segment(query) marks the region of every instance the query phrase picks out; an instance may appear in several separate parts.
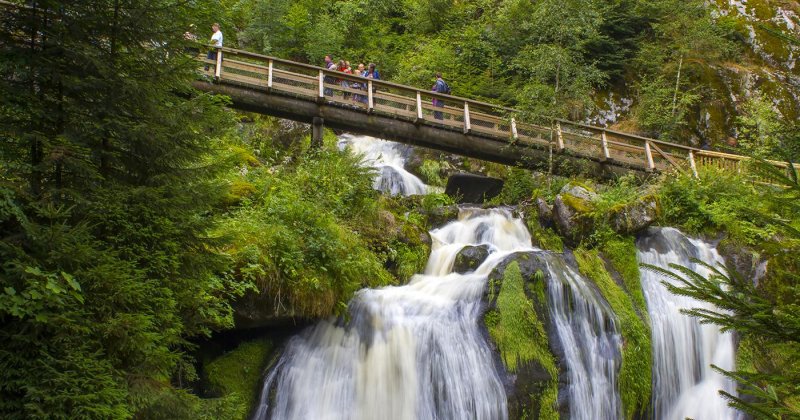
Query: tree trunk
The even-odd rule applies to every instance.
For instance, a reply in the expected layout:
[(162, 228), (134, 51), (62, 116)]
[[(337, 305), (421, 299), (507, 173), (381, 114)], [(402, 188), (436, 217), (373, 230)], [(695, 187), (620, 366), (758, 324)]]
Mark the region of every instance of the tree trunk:
[(682, 53), (679, 60), (679, 65), (677, 74), (675, 87), (673, 96), (672, 107), (671, 115), (674, 117), (675, 116), (677, 101), (677, 96), (681, 74), (683, 57)]

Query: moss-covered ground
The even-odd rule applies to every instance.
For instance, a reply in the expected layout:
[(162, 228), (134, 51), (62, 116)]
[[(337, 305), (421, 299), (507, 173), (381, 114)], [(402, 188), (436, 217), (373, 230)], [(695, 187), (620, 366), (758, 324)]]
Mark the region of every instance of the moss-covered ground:
[(619, 379), (620, 392), (626, 419), (633, 419), (648, 406), (651, 394), (651, 363), (652, 359), (650, 334), (646, 323), (635, 313), (633, 299), (618, 285), (613, 281), (597, 251), (595, 250), (577, 249), (574, 254), (581, 272), (596, 284), (618, 318), (621, 332), (623, 338), (622, 363)]

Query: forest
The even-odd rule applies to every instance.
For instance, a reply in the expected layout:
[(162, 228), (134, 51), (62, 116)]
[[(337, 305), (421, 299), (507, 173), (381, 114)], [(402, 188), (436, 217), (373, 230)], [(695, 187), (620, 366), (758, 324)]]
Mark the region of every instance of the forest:
[[(432, 244), (427, 232), (455, 215), (453, 198), (439, 192), (415, 197), (390, 196), (373, 189), (374, 170), (362, 164), (362, 157), (338, 146), (337, 133), (326, 131), (322, 148), (311, 148), (308, 125), (229, 109), (230, 99), (197, 92), (190, 83), (198, 78), (197, 45), (184, 35), (193, 29), (204, 47), (218, 21), (228, 47), (319, 65), (325, 56), (377, 65), (383, 79), (428, 88), (440, 71), (455, 95), (518, 108), (531, 118), (560, 117), (707, 149), (749, 155), (753, 162), (743, 174), (704, 168), (698, 180), (686, 175), (625, 176), (608, 181), (588, 179), (578, 166), (569, 178), (421, 150), (411, 170), (429, 185), (443, 187), (449, 175), (463, 170), (504, 179), (503, 192), (486, 206), (511, 206), (530, 213), (536, 198), (552, 204), (563, 187), (580, 184), (597, 197), (581, 209), (582, 232), (572, 237), (527, 219), (534, 246), (559, 252), (572, 249), (581, 272), (595, 281), (619, 317), (625, 343), (620, 388), (627, 418), (646, 418), (650, 399), (649, 334), (635, 256), (634, 235), (612, 226), (607, 215), (649, 196), (658, 202), (657, 224), (716, 241), (739, 258), (732, 268), (706, 277), (679, 267), (663, 275), (677, 277), (682, 285), (670, 291), (715, 304), (718, 311), (692, 310), (691, 315), (737, 334), (737, 368), (723, 373), (739, 383), (739, 396), (726, 395), (732, 406), (756, 418), (800, 419), (800, 187), (796, 170), (776, 171), (764, 159), (795, 163), (800, 155), (800, 68), (800, 5), (782, 0), (336, 0), (219, 0), (203, 1), (135, 0), (14, 1), (0, 7), (0, 418), (48, 418), (247, 418), (255, 404), (264, 371), (289, 333), (328, 317), (347, 318), (348, 303), (359, 289), (403, 284), (424, 269)], [(486, 324), (501, 353), (516, 361), (535, 360), (555, 370), (538, 351), (542, 338), (534, 315), (529, 338), (512, 319), (531, 317), (503, 292), (497, 298), (523, 315), (507, 318), (501, 310)], [(618, 291), (603, 267), (612, 266), (625, 286)], [(755, 283), (748, 272), (755, 266), (768, 267)], [(544, 407), (535, 418), (556, 418)], [(769, 183), (753, 183), (752, 173)]]

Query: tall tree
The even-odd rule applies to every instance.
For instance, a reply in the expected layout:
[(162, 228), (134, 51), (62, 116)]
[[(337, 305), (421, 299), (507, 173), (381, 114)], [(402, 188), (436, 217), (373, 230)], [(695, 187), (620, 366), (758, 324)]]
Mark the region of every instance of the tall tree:
[(6, 418), (126, 418), (160, 400), (192, 375), (186, 339), (232, 323), (227, 298), (240, 288), (223, 277), (228, 261), (214, 251), (215, 244), (204, 236), (210, 222), (207, 211), (220, 199), (213, 183), (220, 138), (230, 126), (230, 118), (216, 99), (192, 92), (189, 86), (195, 67), (183, 35), (190, 23), (207, 21), (203, 10), (189, 2), (122, 0), (86, 0), (71, 2), (41, 0), (16, 8), (4, 7), (0, 24), (0, 197), (0, 416)]

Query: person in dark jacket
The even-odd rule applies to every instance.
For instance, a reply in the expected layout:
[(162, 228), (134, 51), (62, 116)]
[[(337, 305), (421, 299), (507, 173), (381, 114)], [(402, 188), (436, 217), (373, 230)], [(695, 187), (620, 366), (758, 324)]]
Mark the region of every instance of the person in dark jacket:
[[(432, 88), (432, 91), (443, 94), (450, 94), (451, 92), (449, 87), (446, 82), (442, 78), (440, 71), (435, 74), (436, 78), (436, 81)], [(444, 101), (436, 98), (434, 98), (432, 102), (434, 107), (438, 107), (443, 108), (445, 104)], [(443, 120), (443, 113), (440, 111), (434, 111), (434, 118), (439, 120)]]

